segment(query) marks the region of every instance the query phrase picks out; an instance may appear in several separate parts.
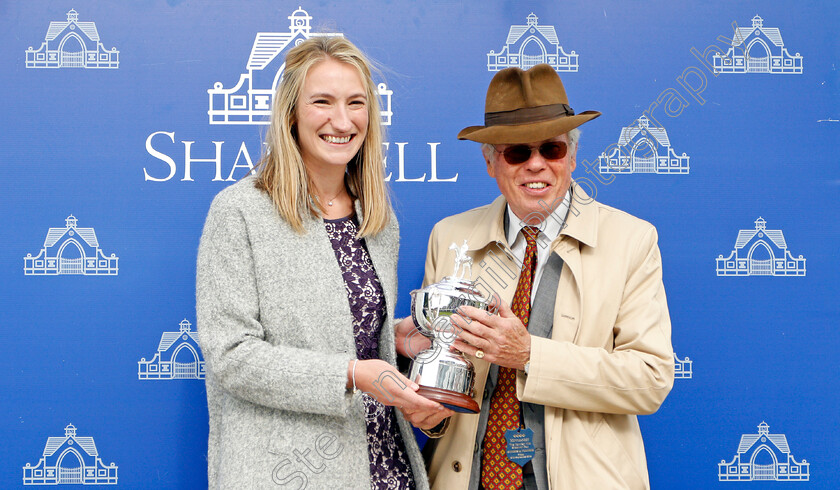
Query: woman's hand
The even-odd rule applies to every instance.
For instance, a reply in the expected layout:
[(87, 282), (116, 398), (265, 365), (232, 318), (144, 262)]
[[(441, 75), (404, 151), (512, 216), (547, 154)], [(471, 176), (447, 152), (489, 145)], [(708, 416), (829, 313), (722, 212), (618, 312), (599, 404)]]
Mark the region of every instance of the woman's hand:
[(348, 366), (348, 379), (352, 384), (354, 362), (355, 364), (355, 387), (368, 394), (384, 405), (397, 407), (411, 424), (422, 429), (429, 429), (436, 426), (441, 420), (454, 414), (451, 410), (447, 409), (440, 404), (417, 394), (419, 385), (399, 373), (395, 367), (380, 359), (369, 360), (351, 360)]

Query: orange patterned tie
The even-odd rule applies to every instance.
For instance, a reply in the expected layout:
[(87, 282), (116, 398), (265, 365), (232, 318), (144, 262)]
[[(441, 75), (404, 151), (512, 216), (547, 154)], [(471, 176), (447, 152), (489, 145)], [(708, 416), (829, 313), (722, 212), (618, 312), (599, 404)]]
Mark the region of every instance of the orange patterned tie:
[[(486, 432), (483, 443), (484, 447), (481, 469), (481, 485), (488, 490), (511, 490), (520, 489), (523, 484), (522, 467), (508, 459), (506, 449), (505, 431), (518, 429), (520, 425), (520, 403), (516, 396), (516, 370), (500, 366), (497, 385), (491, 399)], [(536, 240), (540, 229), (525, 226), (522, 230), (527, 242), (525, 256), (511, 308), (527, 329), (530, 312), (532, 280), (536, 262)]]

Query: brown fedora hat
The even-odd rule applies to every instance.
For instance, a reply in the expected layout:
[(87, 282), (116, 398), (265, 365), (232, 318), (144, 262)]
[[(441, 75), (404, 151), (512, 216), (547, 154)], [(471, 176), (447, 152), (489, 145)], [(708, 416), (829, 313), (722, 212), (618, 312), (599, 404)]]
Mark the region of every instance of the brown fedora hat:
[(487, 91), (485, 107), (485, 126), (469, 126), (459, 132), (458, 138), (492, 144), (513, 144), (528, 143), (545, 140), (567, 132), (602, 114), (597, 111), (586, 111), (576, 115), (570, 106), (562, 81), (553, 68), (547, 64), (539, 64), (526, 71), (516, 67), (503, 69), (496, 74), (491, 81)]

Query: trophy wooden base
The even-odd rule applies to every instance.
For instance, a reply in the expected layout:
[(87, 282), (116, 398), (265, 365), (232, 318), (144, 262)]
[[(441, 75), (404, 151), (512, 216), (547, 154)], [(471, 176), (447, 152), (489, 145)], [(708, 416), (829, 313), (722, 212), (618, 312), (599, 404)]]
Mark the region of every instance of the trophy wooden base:
[(438, 388), (429, 387), (421, 385), (417, 393), (422, 396), (428, 399), (435, 401), (456, 412), (465, 413), (478, 413), (480, 408), (476, 401), (464, 394)]

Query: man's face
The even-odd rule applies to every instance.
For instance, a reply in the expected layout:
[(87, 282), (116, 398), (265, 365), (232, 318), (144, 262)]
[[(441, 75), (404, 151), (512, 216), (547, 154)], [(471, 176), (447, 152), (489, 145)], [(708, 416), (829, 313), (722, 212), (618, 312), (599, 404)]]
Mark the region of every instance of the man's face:
[[(527, 161), (517, 164), (510, 164), (503, 155), (505, 150), (519, 145), (496, 145), (489, 159), (485, 156), (489, 175), (495, 179), (501, 192), (505, 197), (514, 214), (527, 224), (536, 225), (543, 221), (562, 201), (571, 183), (571, 174), (576, 165), (576, 148), (568, 147), (565, 155), (561, 159), (547, 160), (543, 154), (551, 152), (538, 150), (547, 143), (559, 142), (568, 146), (567, 133), (550, 139), (527, 144), (531, 149), (531, 154)], [(551, 150), (549, 145), (545, 150)]]

